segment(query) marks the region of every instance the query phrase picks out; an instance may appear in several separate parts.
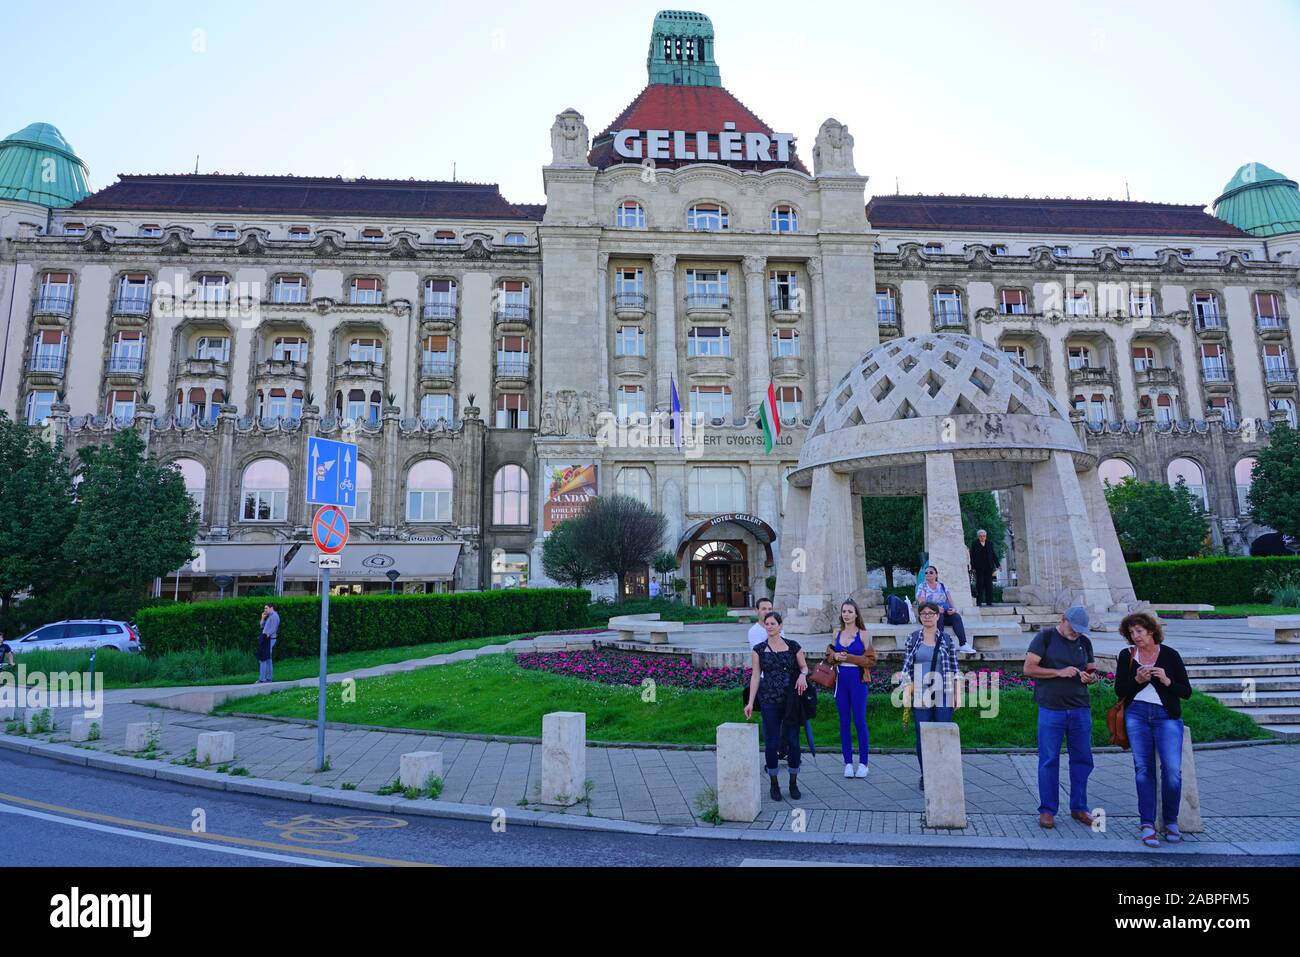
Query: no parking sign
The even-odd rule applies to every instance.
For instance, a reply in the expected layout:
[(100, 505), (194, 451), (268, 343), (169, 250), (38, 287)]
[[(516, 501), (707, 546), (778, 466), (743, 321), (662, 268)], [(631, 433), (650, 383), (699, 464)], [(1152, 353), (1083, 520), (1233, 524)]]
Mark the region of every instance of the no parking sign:
[(341, 551), (348, 541), (349, 533), (349, 524), (345, 514), (338, 506), (326, 505), (317, 510), (312, 525), (312, 536), (317, 547), (323, 554), (333, 554)]

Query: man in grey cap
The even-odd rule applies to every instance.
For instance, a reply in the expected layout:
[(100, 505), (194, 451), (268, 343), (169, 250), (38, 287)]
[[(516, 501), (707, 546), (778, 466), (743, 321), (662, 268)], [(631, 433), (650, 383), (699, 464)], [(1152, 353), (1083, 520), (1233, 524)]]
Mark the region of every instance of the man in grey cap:
[(1057, 625), (1040, 631), (1029, 644), (1024, 666), (1024, 674), (1035, 681), (1035, 700), (1039, 707), (1037, 731), (1038, 753), (1039, 825), (1044, 828), (1053, 828), (1059, 804), (1059, 768), (1061, 744), (1065, 741), (1069, 757), (1070, 799), (1071, 816), (1081, 823), (1092, 826), (1086, 795), (1087, 781), (1093, 767), (1091, 748), (1091, 712), (1088, 686), (1096, 682), (1094, 655), (1089, 636), (1089, 617), (1086, 608), (1073, 606), (1065, 611)]

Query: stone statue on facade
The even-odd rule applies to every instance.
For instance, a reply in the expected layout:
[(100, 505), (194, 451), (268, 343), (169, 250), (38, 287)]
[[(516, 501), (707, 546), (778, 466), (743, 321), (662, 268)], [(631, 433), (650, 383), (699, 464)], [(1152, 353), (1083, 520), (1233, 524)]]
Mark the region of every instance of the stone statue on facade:
[(557, 434), (555, 395), (552, 391), (547, 391), (544, 396), (540, 415), (539, 434), (546, 435), (552, 435)]
[(828, 118), (821, 126), (813, 147), (814, 172), (815, 176), (830, 175), (858, 175), (854, 165), (853, 152), (854, 140), (847, 127), (833, 118)]
[(571, 107), (558, 115), (551, 129), (552, 159), (551, 166), (587, 167), (587, 155), (589, 147), (589, 133), (582, 115)]
[(590, 391), (582, 391), (580, 398), (580, 416), (577, 430), (579, 434), (590, 436), (595, 435), (597, 430), (597, 412), (595, 399)]
[(577, 393), (573, 390), (559, 390), (556, 394), (557, 401), (556, 434), (565, 436), (573, 434), (576, 428), (578, 412), (577, 403)]

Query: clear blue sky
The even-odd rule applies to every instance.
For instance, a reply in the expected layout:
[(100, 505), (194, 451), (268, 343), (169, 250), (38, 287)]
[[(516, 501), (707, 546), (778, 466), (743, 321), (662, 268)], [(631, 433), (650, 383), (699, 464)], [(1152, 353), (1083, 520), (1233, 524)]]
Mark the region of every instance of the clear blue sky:
[[(202, 171), (436, 179), (452, 177), (500, 184), (506, 197), (522, 203), (544, 200), (540, 168), (549, 158), (549, 128), (555, 114), (571, 105), (584, 114), (593, 135), (603, 129), (646, 83), (645, 60), (656, 2), (429, 2), (298, 0), (108, 4), (65, 0), (57, 4), (9, 3), (4, 7), (6, 84), (0, 102), (0, 136), (38, 120), (56, 124), (90, 167), (92, 185), (100, 189), (121, 172), (175, 172)], [(1123, 197), (1127, 179), (1133, 199), (1209, 203), (1241, 163), (1256, 160), (1300, 178), (1300, 126), (1297, 115), (1300, 2), (1045, 0), (773, 3), (712, 0), (683, 6), (712, 17), (723, 83), (772, 127), (797, 134), (806, 161), (818, 126), (829, 115), (849, 124), (869, 192), (912, 192)]]

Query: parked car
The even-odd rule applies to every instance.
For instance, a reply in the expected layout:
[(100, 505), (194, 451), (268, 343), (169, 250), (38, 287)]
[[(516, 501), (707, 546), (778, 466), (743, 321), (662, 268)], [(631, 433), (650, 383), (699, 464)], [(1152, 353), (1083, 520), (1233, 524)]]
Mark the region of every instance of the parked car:
[(127, 622), (103, 619), (89, 620), (67, 620), (48, 624), (10, 642), (13, 651), (16, 656), (30, 651), (59, 650), (87, 650), (91, 649), (112, 650), (128, 653), (138, 653), (143, 649), (138, 633), (134, 626)]

